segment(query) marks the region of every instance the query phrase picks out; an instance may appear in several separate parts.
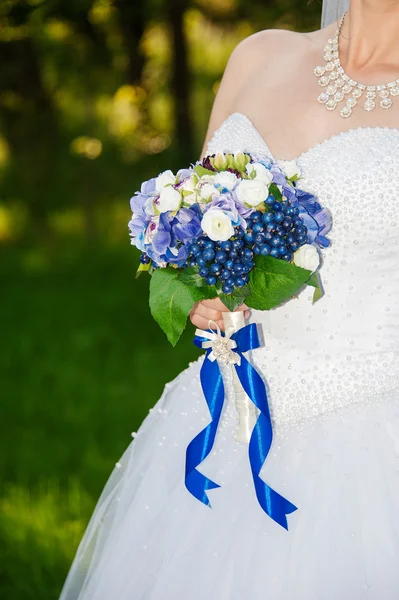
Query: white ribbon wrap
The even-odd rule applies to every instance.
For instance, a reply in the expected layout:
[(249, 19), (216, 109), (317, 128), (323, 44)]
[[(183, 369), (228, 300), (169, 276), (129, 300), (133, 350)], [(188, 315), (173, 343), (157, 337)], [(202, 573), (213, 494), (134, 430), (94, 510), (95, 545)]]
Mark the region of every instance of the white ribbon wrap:
[[(236, 342), (230, 339), (232, 334), (245, 326), (245, 320), (243, 311), (238, 312), (223, 312), (223, 319), (225, 327), (225, 334), (223, 337), (219, 326), (213, 321), (209, 320), (209, 326), (210, 332), (198, 329), (195, 331), (196, 335), (207, 339), (208, 341), (201, 343), (204, 349), (212, 349), (208, 357), (209, 360), (213, 361), (217, 360), (220, 364), (229, 365), (240, 364), (241, 360), (240, 356), (233, 350), (236, 348)], [(249, 443), (250, 437), (258, 416), (258, 412), (254, 404), (246, 394), (241, 384), (235, 369), (232, 367), (232, 375), (235, 404), (238, 415), (238, 424), (235, 436), (236, 441), (240, 443)]]
[[(235, 436), (236, 441), (243, 443), (249, 443), (250, 437), (258, 416), (258, 412), (254, 404), (246, 394), (240, 382), (235, 369), (232, 369), (233, 383), (236, 409), (238, 414), (238, 424)], [(245, 319), (243, 310), (236, 312), (223, 312), (223, 319), (225, 326), (225, 330), (230, 332), (230, 335), (245, 326)]]

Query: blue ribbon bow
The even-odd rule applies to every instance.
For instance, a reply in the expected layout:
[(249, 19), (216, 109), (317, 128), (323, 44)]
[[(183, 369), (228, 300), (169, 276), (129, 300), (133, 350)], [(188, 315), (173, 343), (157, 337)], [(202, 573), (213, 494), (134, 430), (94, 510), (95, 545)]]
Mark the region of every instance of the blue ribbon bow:
[[(237, 353), (238, 357), (234, 365), (240, 381), (247, 395), (260, 411), (257, 421), (252, 432), (249, 444), (249, 459), (257, 498), (260, 505), (267, 515), (283, 527), (288, 530), (287, 516), (298, 508), (283, 497), (264, 482), (260, 477), (260, 472), (268, 454), (272, 443), (273, 434), (266, 390), (264, 383), (255, 369), (241, 353), (260, 347), (256, 324), (249, 324), (232, 334), (229, 339), (233, 341), (229, 347), (231, 352)], [(203, 391), (211, 416), (211, 421), (190, 443), (187, 448), (186, 457), (185, 485), (191, 494), (206, 505), (210, 505), (207, 490), (221, 487), (196, 469), (212, 451), (224, 402), (224, 386), (221, 372), (213, 351), (213, 346), (207, 338), (196, 335), (194, 342), (197, 346), (207, 348), (206, 356), (200, 372), (200, 378)]]

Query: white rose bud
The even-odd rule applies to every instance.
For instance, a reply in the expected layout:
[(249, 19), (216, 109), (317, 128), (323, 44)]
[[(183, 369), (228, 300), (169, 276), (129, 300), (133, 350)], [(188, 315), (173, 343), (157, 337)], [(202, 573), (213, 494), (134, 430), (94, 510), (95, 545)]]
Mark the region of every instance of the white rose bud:
[(234, 167), (240, 171), (244, 170), (248, 159), (247, 158), (244, 153), (240, 151), (236, 151), (234, 154)]
[(166, 186), (160, 191), (159, 198), (154, 200), (155, 208), (161, 213), (169, 211), (174, 211), (180, 208), (182, 201), (182, 197), (181, 193), (172, 186)]
[(175, 184), (176, 182), (176, 177), (171, 170), (167, 170), (159, 175), (156, 179), (156, 191), (159, 192), (166, 186), (171, 184)]
[(234, 229), (230, 217), (222, 210), (215, 208), (211, 208), (205, 212), (202, 219), (201, 226), (205, 234), (213, 241), (227, 241), (234, 233)]
[(295, 160), (290, 161), (278, 160), (280, 161), (276, 161), (288, 179), (297, 179), (300, 177), (301, 173), (299, 168)]
[(249, 177), (259, 179), (268, 186), (269, 186), (272, 181), (272, 174), (270, 170), (260, 163), (249, 163), (246, 167), (246, 171)]
[(216, 169), (218, 169), (223, 170), (227, 168), (227, 160), (224, 154), (225, 153), (217, 152), (215, 156), (211, 161), (211, 162)]
[(242, 203), (254, 207), (265, 201), (268, 196), (268, 185), (259, 179), (250, 179), (248, 180), (242, 180), (237, 187), (235, 191), (238, 199)]
[(224, 171), (224, 172), (217, 173), (213, 178), (214, 182), (231, 191), (235, 186), (236, 185), (238, 180), (237, 176), (233, 173), (228, 171)]
[(298, 249), (293, 255), (294, 264), (299, 267), (309, 270), (313, 273), (319, 267), (320, 263), (320, 257), (317, 249), (314, 245), (310, 244), (305, 244)]

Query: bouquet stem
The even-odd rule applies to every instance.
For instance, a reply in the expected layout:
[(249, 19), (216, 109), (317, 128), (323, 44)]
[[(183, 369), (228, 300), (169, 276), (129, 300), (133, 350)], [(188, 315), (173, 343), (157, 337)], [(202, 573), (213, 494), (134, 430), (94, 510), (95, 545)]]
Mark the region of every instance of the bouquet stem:
[[(235, 435), (236, 441), (240, 443), (249, 443), (250, 438), (252, 431), (257, 419), (257, 409), (245, 392), (240, 382), (237, 374), (235, 368), (232, 367), (233, 385), (235, 400), (235, 404), (238, 415), (238, 426)], [(222, 312), (225, 330), (236, 331), (245, 326), (245, 319), (243, 310), (235, 312)]]

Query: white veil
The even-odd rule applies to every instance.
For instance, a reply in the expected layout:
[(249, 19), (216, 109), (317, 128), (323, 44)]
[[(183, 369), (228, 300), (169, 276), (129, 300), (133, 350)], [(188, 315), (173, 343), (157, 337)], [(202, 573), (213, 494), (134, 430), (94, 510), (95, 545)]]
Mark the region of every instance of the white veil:
[(321, 27), (323, 28), (331, 24), (332, 22), (337, 21), (341, 18), (345, 11), (349, 8), (350, 0), (323, 0), (322, 11), (322, 16)]

